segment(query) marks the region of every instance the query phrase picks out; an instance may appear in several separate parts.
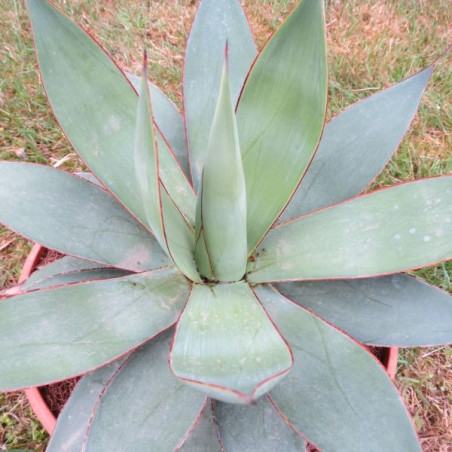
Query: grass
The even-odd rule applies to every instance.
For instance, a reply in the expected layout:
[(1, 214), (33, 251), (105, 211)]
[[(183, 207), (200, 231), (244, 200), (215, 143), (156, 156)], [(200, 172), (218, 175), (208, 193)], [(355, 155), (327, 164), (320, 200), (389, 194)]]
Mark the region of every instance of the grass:
[[(330, 87), (329, 118), (357, 100), (415, 73), (437, 59), (446, 50), (450, 15), (449, 2), (445, 0), (404, 0), (395, 2), (390, 0), (329, 0), (327, 13), (330, 71)], [(59, 166), (70, 172), (83, 168), (56, 124), (40, 86), (35, 63), (29, 24), (23, 3), (16, 0), (0, 0), (0, 159), (21, 160)], [(149, 71), (152, 80), (181, 107), (181, 79), (185, 40), (196, 9), (196, 1), (189, 0), (135, 1), (59, 0), (58, 4), (95, 36), (125, 70), (139, 74), (143, 47), (148, 48)], [(397, 154), (376, 182), (375, 186), (384, 186), (406, 180), (452, 172), (451, 106), (446, 103), (452, 89), (450, 56), (439, 62), (411, 129), (402, 143)], [(401, 351), (397, 383), (414, 418), (425, 451), (445, 451), (452, 442), (450, 431), (452, 382), (448, 370), (452, 363), (450, 346), (437, 349), (415, 349)], [(23, 394), (19, 392), (0, 396), (0, 450), (44, 450), (46, 435), (31, 414)], [(247, 0), (245, 8), (260, 49), (295, 4), (296, 0)], [(0, 287), (14, 284), (17, 280), (22, 263), (30, 248), (27, 241), (0, 227)], [(452, 264), (448, 262), (416, 273), (425, 280), (451, 291)]]

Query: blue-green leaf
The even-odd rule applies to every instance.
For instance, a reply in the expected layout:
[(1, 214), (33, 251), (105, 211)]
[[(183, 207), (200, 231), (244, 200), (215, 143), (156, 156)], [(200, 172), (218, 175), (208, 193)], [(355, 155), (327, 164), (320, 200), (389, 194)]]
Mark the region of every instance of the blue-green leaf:
[(164, 334), (134, 353), (109, 382), (95, 410), (85, 442), (86, 451), (173, 451), (183, 444), (187, 434), (191, 431), (204, 407), (205, 397), (200, 393), (191, 389), (172, 376), (167, 363), (169, 348), (168, 334)]
[(169, 261), (151, 234), (146, 230), (107, 192), (99, 187), (79, 178), (49, 167), (15, 162), (0, 162), (0, 222), (24, 236), (49, 248), (78, 257), (95, 261), (108, 266), (113, 266), (134, 271), (141, 271), (168, 265)]
[(237, 107), (237, 122), (247, 190), (248, 234), (248, 249), (251, 253), (284, 208), (300, 181), (317, 147), (323, 128), (327, 97), (327, 70), (323, 0), (303, 0), (300, 4), (272, 37), (256, 60), (249, 74)]
[(175, 375), (179, 378), (216, 399), (232, 403), (251, 403), (266, 392), (284, 377), (292, 367), (292, 358), (290, 350), (268, 317), (249, 286), (244, 281), (232, 284), (218, 284), (211, 287), (204, 285), (195, 285), (189, 300), (178, 322), (170, 355), (170, 365)]
[(220, 281), (236, 281), (241, 279), (245, 273), (247, 258), (246, 201), (246, 189), (234, 110), (228, 78), (227, 60), (225, 61), (218, 100), (212, 125), (208, 146), (208, 155), (203, 171), (201, 192), (198, 199), (196, 233), (198, 240), (196, 246), (196, 259), (202, 276)]
[(295, 194), (280, 218), (279, 222), (284, 222), (295, 217), (356, 196), (366, 188), (381, 171), (397, 148), (408, 128), (416, 112), (422, 95), (433, 71), (433, 67), (429, 67), (416, 75), (378, 93), (356, 103), (344, 111), (326, 125), (317, 151), (312, 162)]
[(118, 370), (126, 358), (122, 358), (86, 375), (79, 381), (58, 417), (56, 425), (46, 450), (48, 452), (81, 452), (85, 436), (94, 407), (105, 386), (112, 377)]
[(229, 60), (231, 91), (234, 105), (238, 97), (247, 73), (257, 53), (249, 26), (239, 0), (202, 0), (193, 23), (187, 46), (184, 69), (184, 92), (185, 114), (190, 155), (190, 163), (195, 189), (199, 188), (202, 170), (207, 153), (207, 147), (216, 101), (215, 94), (219, 90), (222, 68), (224, 49), (227, 42), (229, 47)]
[(256, 287), (256, 292), (270, 315), (292, 347), (295, 363), (292, 372), (272, 390), (271, 397), (277, 407), (291, 424), (309, 441), (325, 452), (345, 451), (350, 452), (421, 451), (414, 429), (402, 400), (395, 387), (383, 368), (365, 349), (342, 333), (279, 294), (268, 286)]
[(0, 390), (37, 386), (83, 373), (106, 363), (129, 351), (172, 325), (176, 320), (189, 294), (190, 286), (186, 279), (175, 269), (162, 269), (149, 272), (102, 281), (89, 282), (52, 289), (31, 292), (0, 302), (0, 340), (3, 348), (0, 357)]
[[(137, 104), (136, 93), (124, 74), (97, 43), (87, 34), (67, 17), (46, 0), (26, 0), (30, 13), (37, 55), (42, 81), (47, 95), (56, 117), (64, 132), (77, 152), (93, 172), (112, 192), (141, 222), (145, 223), (145, 216), (140, 198), (136, 195), (138, 190), (134, 169), (134, 155), (133, 151)], [(161, 177), (164, 185), (189, 222), (194, 221), (196, 199), (190, 185), (162, 136), (158, 134), (158, 140), (161, 151)]]
[(305, 450), (306, 446), (304, 442), (286, 423), (269, 401), (267, 397), (263, 397), (255, 404), (251, 406), (240, 406), (219, 402), (215, 402), (214, 409), (215, 417), (218, 424), (219, 435), (226, 451), (258, 452), (272, 452), (276, 451), (287, 452), (300, 452)]
[(452, 176), (445, 176), (402, 184), (374, 192), (328, 208), (312, 213), (276, 227), (270, 231), (257, 250), (255, 262), (250, 263), (248, 279), (254, 283), (274, 281), (318, 279), (353, 278), (389, 274), (429, 265), (452, 257)]
[[(188, 160), (188, 152), (183, 119), (181, 114), (174, 103), (153, 83), (148, 82), (151, 95), (155, 122), (158, 128), (167, 141), (184, 173), (188, 180), (191, 179)], [(141, 78), (132, 74), (126, 73), (127, 77), (137, 92), (139, 91)]]
[(168, 193), (162, 185), (160, 178), (160, 155), (154, 121), (147, 76), (146, 59), (139, 95), (135, 143), (135, 170), (139, 188), (138, 196), (141, 200), (148, 225), (162, 248), (184, 274), (194, 281), (200, 282), (200, 280), (193, 257), (194, 253), (194, 231), (185, 219)]
[(282, 294), (319, 315), (320, 317), (337, 326), (363, 343), (384, 346), (425, 346), (443, 344), (452, 342), (452, 297), (446, 292), (407, 275), (399, 274), (385, 277), (354, 280), (302, 282), (284, 283), (276, 286)]

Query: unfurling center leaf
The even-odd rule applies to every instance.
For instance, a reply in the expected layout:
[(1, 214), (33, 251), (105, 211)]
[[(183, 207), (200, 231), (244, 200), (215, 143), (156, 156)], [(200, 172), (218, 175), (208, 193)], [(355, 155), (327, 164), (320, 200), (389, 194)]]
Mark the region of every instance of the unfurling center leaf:
[(227, 49), (224, 63), (219, 95), (209, 139), (207, 158), (203, 171), (200, 194), (198, 198), (196, 221), (196, 259), (201, 275), (211, 280), (224, 281), (239, 281), (245, 273), (247, 254), (246, 209), (246, 193), (244, 176), (235, 115), (228, 76), (227, 55)]

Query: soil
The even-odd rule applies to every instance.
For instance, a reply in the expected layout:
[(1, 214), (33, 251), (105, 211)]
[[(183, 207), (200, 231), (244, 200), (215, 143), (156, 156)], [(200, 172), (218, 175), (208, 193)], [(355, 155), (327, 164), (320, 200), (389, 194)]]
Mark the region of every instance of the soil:
[(64, 406), (69, 398), (74, 388), (81, 377), (77, 377), (48, 385), (40, 387), (39, 390), (43, 398), (54, 416), (57, 417), (62, 410)]

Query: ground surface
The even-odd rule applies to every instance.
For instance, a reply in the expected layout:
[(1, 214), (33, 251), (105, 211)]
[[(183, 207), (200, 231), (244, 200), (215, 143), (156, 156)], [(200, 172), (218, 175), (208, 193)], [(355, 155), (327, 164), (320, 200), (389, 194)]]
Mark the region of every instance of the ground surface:
[[(345, 1), (329, 0), (327, 11), (330, 69), (330, 90), (329, 117), (361, 98), (415, 73), (435, 60), (445, 51), (449, 39), (448, 26), (451, 22), (449, 0), (378, 0)], [(198, 2), (189, 0), (138, 1), (104, 0), (57, 0), (58, 4), (94, 35), (124, 69), (139, 74), (143, 47), (148, 49), (151, 80), (161, 87), (180, 107), (181, 103), (181, 76), (185, 40)], [(21, 160), (59, 166), (69, 171), (81, 169), (80, 163), (61, 133), (48, 107), (40, 86), (35, 64), (29, 24), (23, 3), (17, 0), (0, 0), (0, 159)], [(451, 393), (452, 387), (452, 350), (449, 346), (435, 349), (416, 349), (402, 352), (399, 361), (397, 383), (413, 416), (425, 451), (452, 451)], [(450, 73), (451, 57), (439, 63), (411, 130), (401, 145), (397, 155), (375, 184), (380, 186), (452, 171), (451, 138), (451, 107), (445, 100), (451, 98), (452, 78)], [(44, 450), (47, 438), (42, 428), (34, 418), (22, 393), (0, 394), (0, 450)], [(260, 48), (294, 5), (296, 0), (245, 0), (244, 5)], [(17, 280), (22, 263), (30, 248), (30, 244), (16, 235), (0, 227), (0, 288), (14, 284)], [(451, 291), (452, 264), (447, 264), (418, 272), (425, 280)]]

